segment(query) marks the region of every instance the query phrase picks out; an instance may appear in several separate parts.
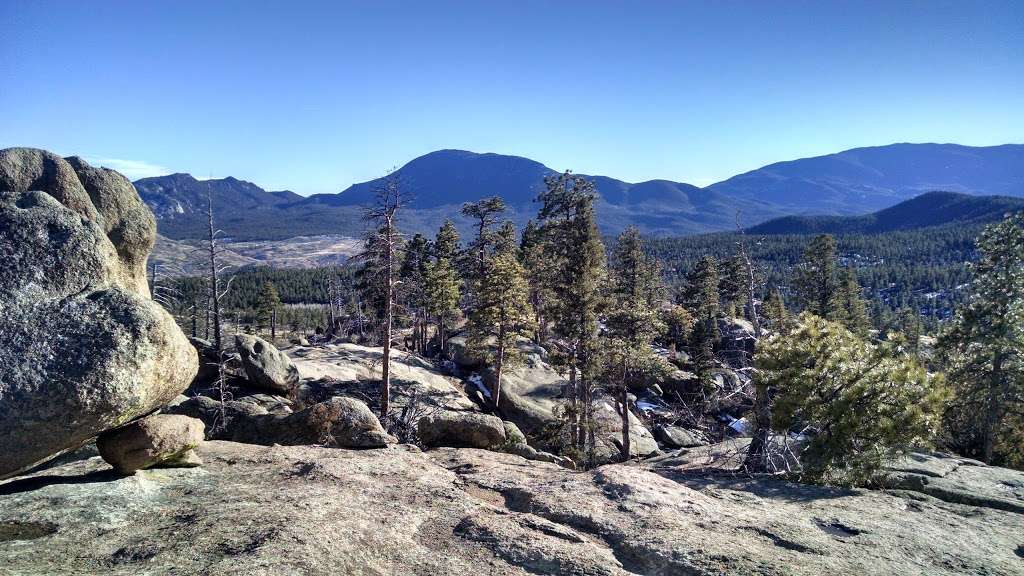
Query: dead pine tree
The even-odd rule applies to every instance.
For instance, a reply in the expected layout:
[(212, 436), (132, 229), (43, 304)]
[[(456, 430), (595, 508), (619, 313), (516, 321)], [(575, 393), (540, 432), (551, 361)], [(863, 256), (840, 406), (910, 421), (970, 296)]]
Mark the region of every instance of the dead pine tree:
[[(755, 393), (753, 410), (755, 423), (755, 431), (746, 455), (744, 466), (749, 472), (767, 472), (770, 457), (771, 409), (769, 390), (762, 383), (755, 382)], [(738, 236), (737, 247), (739, 257), (744, 267), (743, 285), (746, 315), (753, 326), (755, 345), (762, 339), (762, 329), (755, 299), (761, 288), (761, 279), (747, 249), (744, 232), (737, 212), (736, 223)]]
[(394, 175), (389, 175), (376, 190), (375, 204), (368, 209), (364, 217), (370, 228), (366, 235), (364, 251), (356, 257), (364, 263), (361, 271), (363, 288), (366, 293), (366, 300), (379, 302), (380, 328), (383, 349), (382, 360), (380, 400), (380, 420), (385, 423), (390, 409), (390, 361), (394, 314), (396, 305), (396, 292), (399, 284), (398, 275), (402, 245), (402, 236), (398, 229), (396, 218), (405, 201), (398, 180)]
[(206, 212), (208, 224), (208, 233), (206, 242), (202, 249), (207, 259), (207, 272), (206, 276), (208, 292), (208, 323), (212, 323), (213, 333), (212, 340), (218, 372), (218, 388), (220, 404), (220, 426), (224, 426), (226, 396), (224, 370), (225, 359), (222, 326), (222, 300), (229, 291), (235, 277), (231, 276), (224, 282), (224, 276), (228, 270), (229, 266), (223, 264), (221, 258), (225, 251), (220, 242), (223, 232), (215, 227), (215, 216), (212, 197), (212, 192), (208, 191)]

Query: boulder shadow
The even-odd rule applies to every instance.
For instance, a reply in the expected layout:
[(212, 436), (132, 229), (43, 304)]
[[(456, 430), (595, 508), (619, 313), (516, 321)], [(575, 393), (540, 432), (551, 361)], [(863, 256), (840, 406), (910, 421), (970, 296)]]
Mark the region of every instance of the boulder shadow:
[(12, 479), (0, 484), (0, 496), (29, 492), (53, 485), (66, 485), (110, 482), (126, 477), (112, 469), (106, 469), (75, 475), (46, 475)]

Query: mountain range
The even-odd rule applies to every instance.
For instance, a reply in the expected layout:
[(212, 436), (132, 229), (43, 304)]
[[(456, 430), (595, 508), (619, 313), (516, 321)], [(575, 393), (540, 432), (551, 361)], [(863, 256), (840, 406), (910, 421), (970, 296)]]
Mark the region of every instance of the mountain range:
[[(738, 212), (745, 225), (784, 216), (818, 214), (835, 216), (863, 214), (885, 208), (927, 192), (939, 190), (978, 195), (1024, 196), (1024, 145), (972, 147), (949, 144), (897, 144), (855, 149), (829, 155), (772, 164), (702, 188), (684, 183), (662, 180), (629, 183), (606, 176), (592, 176), (600, 196), (596, 204), (601, 231), (614, 234), (632, 223), (648, 234), (667, 236), (735, 229)], [(200, 181), (184, 173), (138, 180), (135, 187), (157, 216), (161, 233), (172, 238), (201, 238), (206, 227), (205, 209), (207, 193), (212, 196), (218, 226), (235, 239), (273, 239), (320, 234), (358, 235), (364, 229), (360, 217), (383, 178), (355, 184), (336, 194), (320, 194), (304, 197), (289, 191), (272, 192), (236, 178)], [(509, 217), (521, 224), (534, 215), (538, 207), (532, 202), (543, 186), (543, 177), (556, 172), (541, 163), (523, 157), (445, 149), (416, 158), (393, 172), (411, 201), (401, 223), (409, 232), (432, 232), (447, 218), (458, 219), (460, 204), (488, 196), (502, 196), (510, 207)]]
[(774, 219), (746, 229), (746, 233), (763, 235), (772, 234), (873, 234), (938, 226), (984, 224), (1000, 220), (1007, 214), (1024, 210), (1024, 198), (1003, 196), (979, 196), (950, 192), (928, 192), (885, 209), (873, 213), (857, 216), (788, 216)]

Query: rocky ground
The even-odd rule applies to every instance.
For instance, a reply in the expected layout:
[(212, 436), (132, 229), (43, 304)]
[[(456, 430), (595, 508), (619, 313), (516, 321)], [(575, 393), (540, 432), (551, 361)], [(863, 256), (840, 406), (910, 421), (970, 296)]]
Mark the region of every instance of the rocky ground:
[[(696, 475), (638, 465), (608, 465), (586, 473), (485, 450), (443, 448), (424, 453), (407, 445), (362, 451), (301, 446), (261, 446), (211, 441), (197, 449), (205, 467), (143, 470), (128, 478), (117, 475), (97, 456), (0, 483), (0, 574), (595, 574), (974, 574), (1007, 575), (1024, 573), (1024, 515), (981, 504), (958, 504), (915, 491), (840, 490), (729, 475)], [(975, 483), (1024, 503), (1022, 473), (970, 465)], [(941, 457), (928, 462), (930, 470), (966, 468)]]

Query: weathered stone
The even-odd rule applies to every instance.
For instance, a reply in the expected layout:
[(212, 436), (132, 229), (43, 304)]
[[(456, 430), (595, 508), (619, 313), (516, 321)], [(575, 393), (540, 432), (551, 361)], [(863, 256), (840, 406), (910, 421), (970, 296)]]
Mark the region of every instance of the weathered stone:
[(349, 448), (378, 448), (395, 443), (396, 439), (387, 434), (376, 417), (363, 402), (350, 398), (335, 397), (293, 413), (272, 406), (274, 413), (259, 402), (238, 400), (225, 402), (223, 419), (219, 402), (204, 396), (198, 396), (168, 408), (168, 412), (186, 415), (203, 420), (207, 425), (208, 439), (220, 439), (252, 444), (269, 445), (320, 445)]
[(485, 449), (501, 447), (507, 441), (504, 422), (498, 417), (475, 412), (438, 411), (419, 419), (417, 430), (420, 439), (428, 448), (441, 446), (481, 448)]
[[(303, 380), (292, 394), (298, 407), (324, 401), (334, 396), (349, 396), (367, 399), (370, 408), (376, 411), (380, 409), (376, 402), (380, 395), (380, 367), (383, 350), (349, 343), (319, 345), (315, 347), (289, 350)], [(392, 349), (391, 364), (391, 408), (398, 410), (404, 409), (411, 401), (422, 409), (432, 410), (439, 409), (466, 411), (476, 410), (477, 406), (467, 397), (463, 382), (456, 378), (443, 374), (430, 362), (416, 355)]]
[(92, 168), (78, 158), (65, 159), (41, 150), (18, 148), (0, 150), (0, 288), (0, 438), (5, 439), (0, 455), (0, 478), (15, 474), (64, 451), (73, 450), (97, 434), (154, 411), (187, 387), (197, 369), (197, 354), (169, 314), (149, 298), (144, 264), (155, 239), (154, 220), (128, 180), (114, 171)]
[(658, 442), (670, 448), (688, 448), (706, 445), (707, 443), (705, 440), (693, 432), (676, 426), (666, 425), (660, 425), (655, 427), (653, 433)]
[(253, 387), (281, 394), (288, 394), (299, 382), (299, 372), (287, 354), (276, 349), (273, 345), (259, 337), (251, 335), (240, 334), (235, 337), (236, 348), (241, 358), (241, 364), (250, 382)]
[(203, 442), (204, 434), (204, 424), (201, 420), (181, 415), (159, 414), (149, 416), (120, 428), (104, 432), (97, 438), (97, 447), (101, 456), (121, 474), (132, 474), (137, 470), (149, 468), (157, 465), (166, 466), (195, 466), (202, 463), (191, 451)]
[(670, 475), (631, 465), (610, 465), (588, 472), (576, 472), (498, 452), (442, 448), (423, 453), (401, 446), (383, 450), (355, 451), (299, 446), (255, 446), (213, 441), (197, 449), (205, 462), (203, 470), (151, 469), (123, 478), (106, 477), (107, 465), (94, 457), (0, 485), (0, 570), (15, 574), (377, 574), (427, 575), (484, 573), (496, 576), (525, 576), (529, 574), (614, 575), (644, 574), (846, 576), (903, 574), (1012, 576), (1020, 573), (1021, 514), (949, 503), (916, 493), (833, 489), (737, 475)]

